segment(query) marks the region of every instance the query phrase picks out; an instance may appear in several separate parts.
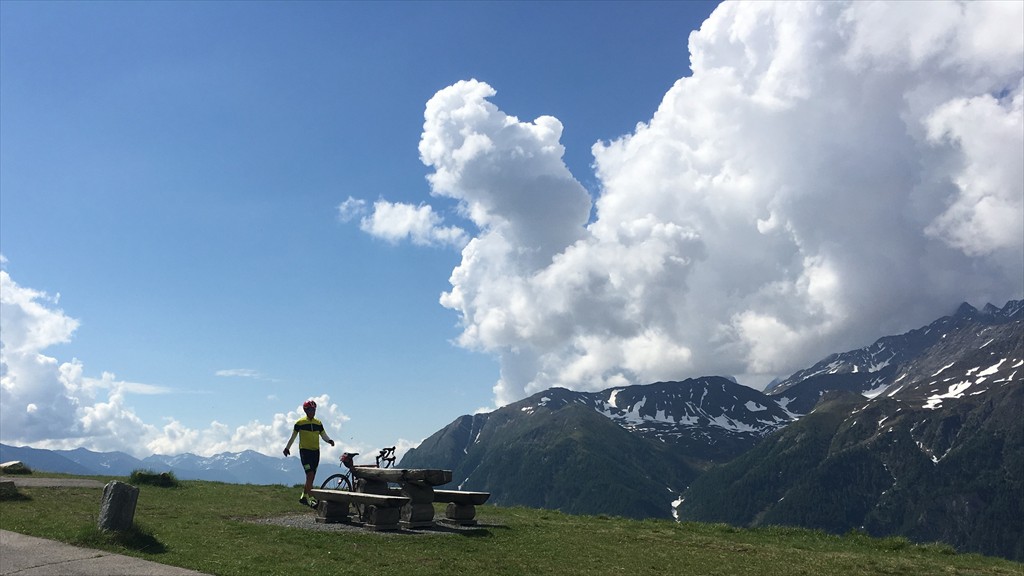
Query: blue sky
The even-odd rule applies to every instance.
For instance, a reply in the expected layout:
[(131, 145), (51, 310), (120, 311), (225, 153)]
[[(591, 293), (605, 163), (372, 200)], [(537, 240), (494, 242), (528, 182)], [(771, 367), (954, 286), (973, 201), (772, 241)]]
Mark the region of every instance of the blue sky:
[(972, 7), (938, 3), (922, 12), (895, 5), (732, 4), (667, 2), (239, 3), (38, 3), (0, 2), (0, 247), (5, 263), (3, 442), (55, 447), (206, 453), (252, 448), (276, 455), (303, 399), (317, 397), (340, 450), (414, 444), (460, 415), (509, 402), (554, 385), (583, 390), (723, 373), (757, 387), (835, 352), (922, 325), (966, 302), (999, 304), (1022, 295), (1021, 70), (1023, 36), (1016, 2)]

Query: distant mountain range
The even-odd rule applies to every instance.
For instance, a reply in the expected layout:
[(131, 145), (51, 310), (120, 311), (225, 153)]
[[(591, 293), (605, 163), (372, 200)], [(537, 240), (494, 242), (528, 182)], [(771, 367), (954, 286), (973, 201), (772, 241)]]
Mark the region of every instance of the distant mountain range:
[(244, 484), (270, 484), (293, 485), (302, 479), (301, 469), (294, 459), (285, 459), (266, 456), (253, 451), (246, 451), (239, 453), (224, 453), (208, 457), (186, 454), (174, 456), (154, 455), (140, 460), (122, 452), (99, 453), (82, 448), (71, 450), (47, 450), (24, 447), (16, 447), (0, 444), (0, 462), (21, 461), (34, 470), (82, 475), (129, 476), (134, 470), (148, 470), (154, 472), (172, 472), (181, 480), (202, 480)]
[(1024, 303), (1013, 300), (1001, 308), (989, 305), (980, 311), (965, 303), (954, 314), (902, 335), (883, 337), (870, 346), (831, 356), (759, 392), (717, 376), (583, 393), (553, 388), (490, 413), (460, 417), (404, 456), (401, 467), (438, 466), (450, 468), (461, 489), (492, 491), (491, 502), (555, 508), (570, 512), (731, 522), (738, 525), (785, 524), (809, 526), (835, 532), (863, 530), (876, 535), (904, 535), (915, 540), (947, 542), (961, 549), (1024, 560)]

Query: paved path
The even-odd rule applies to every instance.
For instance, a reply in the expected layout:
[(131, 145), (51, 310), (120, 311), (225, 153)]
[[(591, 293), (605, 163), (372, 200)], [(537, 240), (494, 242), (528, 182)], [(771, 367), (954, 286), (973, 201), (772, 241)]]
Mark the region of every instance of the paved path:
[(0, 575), (37, 576), (207, 576), (202, 573), (187, 569), (157, 563), (137, 558), (115, 554), (108, 552), (77, 547), (54, 541), (20, 534), (0, 529)]

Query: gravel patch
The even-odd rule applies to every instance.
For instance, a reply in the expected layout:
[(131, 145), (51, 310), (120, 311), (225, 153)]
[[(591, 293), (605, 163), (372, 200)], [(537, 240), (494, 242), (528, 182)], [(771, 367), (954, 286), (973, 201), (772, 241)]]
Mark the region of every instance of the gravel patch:
[(0, 481), (13, 481), (16, 487), (67, 487), (104, 488), (105, 484), (99, 481), (91, 479), (69, 478), (52, 478), (25, 476), (20, 475), (16, 476), (8, 475), (10, 476), (0, 476)]

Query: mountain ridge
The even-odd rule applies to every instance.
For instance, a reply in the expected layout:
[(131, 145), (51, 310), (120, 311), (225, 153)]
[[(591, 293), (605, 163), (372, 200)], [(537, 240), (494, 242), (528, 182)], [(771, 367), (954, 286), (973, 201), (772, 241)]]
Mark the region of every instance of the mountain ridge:
[[(962, 549), (1019, 559), (1024, 558), (1024, 514), (1019, 496), (1024, 490), (1024, 433), (1020, 426), (1024, 388), (1024, 301), (1011, 301), (1001, 308), (988, 304), (981, 311), (965, 302), (955, 313), (903, 334), (884, 337), (865, 347), (834, 354), (769, 386), (763, 394), (719, 376), (585, 392), (552, 388), (489, 413), (460, 417), (406, 454), (401, 467), (443, 462), (457, 471), (467, 489), (488, 490), (503, 504), (527, 503), (530, 497), (514, 483), (480, 481), (479, 475), (503, 469), (511, 443), (555, 435), (549, 418), (569, 406), (581, 407), (642, 440), (640, 454), (651, 444), (665, 447), (684, 464), (672, 480), (695, 479), (684, 491), (667, 482), (664, 490), (648, 489), (645, 510), (669, 508), (676, 518), (750, 525), (777, 523), (815, 527), (834, 532), (864, 529), (874, 535), (903, 535), (920, 541), (941, 540)], [(589, 508), (579, 500), (605, 502), (625, 484), (641, 481), (641, 475), (618, 470), (612, 474), (576, 475), (577, 491), (546, 505), (564, 510)], [(487, 432), (497, 414), (506, 430), (501, 438)], [(549, 446), (533, 446), (532, 452), (553, 459)], [(943, 494), (944, 504), (932, 503), (928, 494)], [(616, 514), (644, 517), (638, 508)], [(582, 446), (577, 449), (592, 452), (601, 447)], [(599, 418), (594, 425), (609, 429)]]

